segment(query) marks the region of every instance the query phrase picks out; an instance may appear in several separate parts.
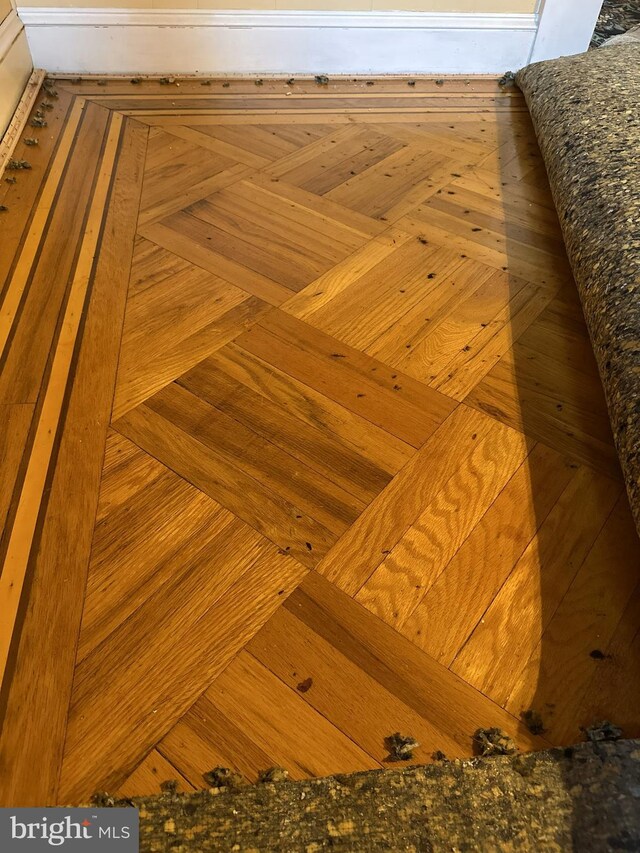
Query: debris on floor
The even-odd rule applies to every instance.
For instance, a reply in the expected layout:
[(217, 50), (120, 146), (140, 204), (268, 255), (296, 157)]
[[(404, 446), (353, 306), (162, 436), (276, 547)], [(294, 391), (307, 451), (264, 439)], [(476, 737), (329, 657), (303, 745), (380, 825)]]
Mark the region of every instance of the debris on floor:
[(593, 649), (589, 654), (590, 657), (595, 660), (600, 660), (610, 659), (611, 655), (605, 653), (599, 649)]
[(131, 84), (138, 85), (142, 83), (142, 78), (140, 77), (132, 77), (130, 81)]
[(9, 159), (6, 166), (6, 170), (28, 170), (32, 168), (30, 163), (23, 159), (15, 160), (17, 159)]
[(322, 85), (328, 85), (329, 81), (329, 77), (326, 75), (315, 75), (314, 79), (317, 84)]
[(511, 755), (517, 752), (515, 744), (509, 736), (499, 728), (479, 728), (473, 735), (473, 744), (475, 753), (482, 756), (503, 755)]
[(313, 678), (309, 677), (298, 684), (296, 689), (302, 693), (306, 693), (310, 689), (313, 684)]
[(263, 80), (260, 78), (259, 78), (254, 81), (256, 86), (262, 86), (263, 84)]
[(35, 146), (39, 144), (39, 140), (35, 138), (29, 137), (25, 137), (23, 140), (24, 144), (28, 146)]
[(537, 735), (543, 734), (545, 730), (544, 724), (540, 713), (533, 709), (528, 709), (521, 714), (523, 721), (527, 728), (532, 734)]
[(5, 182), (9, 184), (15, 184), (17, 183), (17, 179), (13, 176), (7, 176), (9, 177), (5, 177)]
[(163, 77), (158, 80), (160, 85), (171, 85), (175, 83), (176, 82), (174, 77)]
[(289, 774), (286, 769), (279, 766), (274, 766), (263, 771), (260, 771), (257, 778), (257, 782), (260, 784), (269, 783), (276, 783), (286, 781), (288, 778)]
[(104, 791), (97, 791), (91, 796), (90, 800), (91, 804), (95, 806), (105, 808), (109, 807), (110, 808), (115, 806), (117, 802), (115, 797)]
[(605, 720), (584, 729), (586, 736), (591, 742), (596, 743), (615, 741), (621, 739), (623, 735), (622, 729), (609, 721)]
[(513, 71), (508, 71), (498, 80), (498, 85), (503, 88), (509, 87), (515, 85), (515, 75)]
[(8, 211), (8, 207), (3, 204), (0, 204), (0, 212), (6, 212)]
[(413, 753), (420, 745), (416, 739), (410, 736), (401, 735), (398, 731), (388, 736), (385, 740), (385, 745), (389, 751), (389, 758), (386, 760), (401, 761), (405, 761), (413, 759)]
[(225, 787), (232, 788), (236, 788), (247, 784), (246, 780), (239, 774), (229, 768), (218, 766), (203, 774), (203, 778), (206, 784), (211, 788), (220, 788)]

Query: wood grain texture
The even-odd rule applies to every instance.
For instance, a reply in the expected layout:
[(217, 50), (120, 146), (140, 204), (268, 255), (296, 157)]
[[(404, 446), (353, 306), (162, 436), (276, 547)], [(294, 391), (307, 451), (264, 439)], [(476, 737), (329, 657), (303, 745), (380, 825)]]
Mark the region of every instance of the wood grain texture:
[[(102, 645), (80, 663), (76, 669), (69, 716), (59, 796), (66, 801), (88, 797), (99, 779), (100, 788), (117, 786), (132, 772), (146, 753), (194, 703), (208, 685), (222, 671), (280, 604), (283, 593), (298, 585), (305, 569), (236, 519), (231, 529), (222, 532), (207, 553), (199, 554), (172, 576), (168, 584), (150, 594), (132, 616), (112, 632)], [(86, 741), (97, 726), (102, 732), (101, 743), (87, 761)], [(140, 631), (145, 632), (150, 619), (159, 628), (143, 647), (140, 643)], [(215, 558), (215, 571), (211, 570), (211, 558)], [(135, 672), (135, 690), (130, 676)]]
[[(640, 583), (639, 550), (621, 483), (597, 372), (533, 131), (521, 95), (485, 79), (345, 81), (315, 82), (182, 80), (178, 86), (110, 79), (59, 82), (47, 134), (31, 152), (34, 166), (0, 191), (11, 203), (0, 258), (4, 352), (0, 364), (0, 506), (4, 596), (5, 637), (11, 636), (0, 739), (1, 804), (79, 802), (101, 787), (128, 796), (155, 792), (166, 778), (191, 791), (215, 765), (229, 766), (251, 781), (275, 763), (299, 778), (389, 765), (386, 737), (397, 730), (418, 738), (415, 761), (469, 756), (476, 728), (498, 726), (524, 750), (571, 742), (598, 717), (620, 722), (631, 737), (640, 734), (637, 624)], [(531, 708), (543, 715), (544, 736), (532, 736), (520, 717)], [(15, 586), (17, 543), (22, 547), (23, 593)]]
[[(110, 410), (141, 179), (146, 129), (127, 119), (120, 135), (117, 166), (103, 175), (110, 188), (105, 200), (99, 254), (87, 271), (89, 288), (85, 300), (81, 330), (73, 354), (73, 374), (65, 397), (66, 414), (57, 429), (55, 465), (48, 473), (46, 497), (41, 506), (34, 545), (29, 555), (28, 582), (20, 602), (19, 629), (12, 638), (12, 677), (3, 684), (3, 725), (0, 740), (0, 760), (3, 766), (1, 801), (13, 804), (34, 804), (57, 801), (58, 782), (75, 653), (104, 446)], [(51, 643), (43, 654), (41, 633), (45, 624)], [(36, 780), (31, 770), (35, 761), (40, 769)], [(28, 730), (28, 735), (16, 740), (15, 732)], [(59, 584), (62, 570), (66, 583)]]

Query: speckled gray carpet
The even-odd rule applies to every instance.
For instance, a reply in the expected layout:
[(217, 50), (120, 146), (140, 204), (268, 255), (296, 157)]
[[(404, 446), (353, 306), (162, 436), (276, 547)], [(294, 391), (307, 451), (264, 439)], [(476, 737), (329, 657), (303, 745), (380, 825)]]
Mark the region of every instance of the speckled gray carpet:
[(640, 42), (613, 45), (575, 56), (533, 64), (518, 72), (516, 79), (526, 98), (544, 160), (605, 391), (615, 439), (637, 525), (640, 532)]
[(619, 35), (640, 24), (640, 0), (604, 0), (591, 42), (591, 48), (600, 46), (608, 39), (614, 36)]
[(237, 851), (244, 853), (372, 853), (376, 851), (463, 851), (514, 851), (600, 853), (604, 851), (640, 851), (640, 741), (623, 741), (580, 744), (576, 747), (531, 754), (439, 763), (396, 770), (373, 771), (306, 781), (268, 783), (236, 788), (216, 788), (188, 795), (169, 792), (158, 797), (105, 803), (111, 805), (137, 805), (140, 809), (140, 850), (144, 853), (194, 853)]

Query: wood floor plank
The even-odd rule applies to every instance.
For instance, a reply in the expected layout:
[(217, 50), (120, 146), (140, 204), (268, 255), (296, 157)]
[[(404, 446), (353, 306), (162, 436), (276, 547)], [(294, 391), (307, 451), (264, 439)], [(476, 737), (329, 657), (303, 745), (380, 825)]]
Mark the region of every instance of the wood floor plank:
[(210, 360), (205, 360), (177, 380), (180, 385), (291, 455), (358, 498), (364, 503), (372, 499), (391, 479), (390, 475), (369, 461), (332, 434), (291, 415), (280, 407), (242, 384), (238, 383), (216, 367)]
[[(600, 716), (638, 734), (638, 551), (593, 355), (535, 136), (521, 92), (488, 79), (286, 80), (141, 80), (62, 81), (37, 146), (23, 154), (34, 166), (0, 189), (0, 201), (10, 197), (0, 253), (5, 348), (0, 367), (0, 503), (5, 604), (2, 615), (9, 665), (0, 696), (0, 803), (13, 806), (85, 800), (99, 787), (129, 795), (157, 793), (160, 782), (174, 776), (180, 790), (200, 789), (213, 766), (229, 766), (252, 782), (270, 765), (283, 764), (295, 779), (388, 765), (387, 736), (398, 730), (421, 741), (414, 760), (470, 756), (478, 727), (501, 727), (524, 751), (572, 741)], [(531, 708), (542, 714), (546, 735), (533, 736), (520, 717)]]
[(299, 290), (327, 269), (331, 260), (314, 254), (312, 242), (307, 246), (297, 244), (294, 233), (280, 235), (271, 228), (269, 222), (256, 223), (248, 219), (236, 210), (232, 212), (218, 204), (219, 196), (213, 196), (188, 208), (186, 213), (207, 224), (207, 239), (213, 249), (232, 261), (257, 272), (264, 272), (272, 279), (295, 291)]
[(243, 165), (259, 169), (264, 167), (270, 163), (269, 159), (253, 153), (236, 145), (233, 145), (190, 127), (172, 127), (167, 132), (172, 135), (191, 142), (199, 146)]
[[(53, 167), (36, 220), (23, 248), (23, 252), (13, 273), (3, 305), (3, 324), (0, 384), (0, 400), (5, 403), (30, 403), (38, 399), (50, 352), (57, 335), (59, 314), (67, 299), (75, 262), (75, 251), (82, 234), (109, 114), (98, 107), (76, 105), (76, 114), (70, 118), (67, 137), (63, 141), (59, 154), (60, 159)], [(67, 161), (76, 143), (82, 145), (86, 158)], [(47, 239), (38, 252), (41, 220), (48, 220)], [(58, 193), (56, 175), (64, 169), (64, 182)], [(23, 351), (30, 350), (30, 358), (25, 363)], [(29, 283), (28, 297), (24, 288)], [(50, 211), (55, 196), (55, 207)]]
[(412, 614), (468, 537), (475, 526), (496, 499), (512, 475), (527, 457), (530, 447), (520, 434), (509, 430), (491, 428), (486, 436), (473, 438), (468, 446), (459, 448), (460, 462), (450, 467), (446, 481), (423, 507), (419, 515), (359, 590), (356, 600), (391, 625), (401, 626)]
[(380, 218), (401, 202), (404, 196), (415, 189), (415, 183), (422, 181), (428, 187), (428, 180), (424, 177), (444, 166), (448, 170), (451, 161), (442, 153), (426, 153), (406, 147), (398, 150), (361, 174), (350, 178), (339, 186), (327, 192), (326, 197), (338, 203), (371, 217)]
[(576, 321), (571, 311), (563, 309), (561, 297), (553, 300), (470, 393), (465, 401), (573, 458), (614, 478), (619, 478), (619, 466), (612, 439), (603, 393), (583, 320)]
[[(312, 678), (314, 684), (303, 694), (307, 702), (317, 707), (358, 741), (357, 731), (375, 757), (383, 761), (387, 756), (383, 737), (397, 729), (396, 721), (420, 726), (419, 739), (423, 744), (422, 760), (428, 760), (429, 752), (446, 746), (452, 755), (469, 755), (471, 750), (470, 737), (478, 726), (498, 725), (513, 735), (526, 750), (539, 742), (520, 723), (419, 650), (401, 636), (313, 571), (248, 646), (249, 650), (291, 685), (297, 684), (296, 679)], [(345, 697), (344, 704), (329, 694), (336, 679), (341, 686), (337, 694)], [(370, 681), (374, 682), (371, 691), (361, 688)], [(378, 698), (368, 703), (365, 697), (372, 694)], [(360, 706), (361, 715), (351, 710)], [(300, 636), (299, 642), (292, 641), (292, 636)], [(369, 723), (364, 726), (361, 717)]]
[[(307, 322), (355, 348), (367, 351), (382, 337), (391, 337), (391, 329), (404, 321), (407, 315), (419, 305), (425, 310), (425, 304), (432, 280), (448, 271), (452, 264), (456, 266), (460, 263), (456, 255), (447, 250), (431, 249), (415, 239), (405, 242), (364, 275), (351, 281), (351, 286), (337, 294), (307, 317)], [(406, 349), (406, 343), (398, 341), (398, 350)], [(314, 281), (314, 288), (323, 286)]]
[(228, 375), (234, 378), (277, 406), (282, 407), (310, 426), (320, 428), (355, 450), (383, 471), (394, 474), (411, 458), (415, 451), (413, 447), (335, 402), (331, 398), (318, 392), (244, 349), (231, 343), (215, 353), (208, 361)]
[(350, 287), (352, 283), (363, 277), (391, 255), (412, 237), (394, 229), (390, 229), (367, 243), (296, 294), (279, 307), (301, 320), (308, 320), (317, 312)]
[(269, 305), (207, 272), (158, 247), (156, 251), (133, 265), (122, 340), (113, 412), (113, 417), (117, 418), (147, 398), (198, 362), (240, 334), (269, 309)]
[(315, 193), (323, 195), (348, 180), (353, 176), (369, 168), (404, 147), (404, 143), (370, 130), (366, 132), (356, 125), (349, 125), (344, 128), (295, 154), (278, 161), (264, 172), (275, 177), (282, 178), (289, 183)]
[(519, 277), (545, 285), (561, 285), (570, 279), (571, 274), (566, 259), (561, 259), (509, 238), (498, 231), (468, 224), (457, 217), (431, 208), (424, 204), (395, 222), (399, 228), (428, 239), (437, 245), (449, 247), (498, 270), (507, 270)]
[(400, 627), (402, 634), (437, 660), (449, 666), (492, 602), (525, 549), (575, 473), (576, 466), (539, 443), (532, 450), (425, 595), (411, 615)]
[(46, 488), (45, 484), (52, 457), (72, 369), (72, 361), (86, 304), (90, 274), (111, 182), (121, 131), (122, 120), (117, 116), (105, 131), (104, 156), (99, 166), (94, 195), (87, 212), (86, 230), (77, 250), (77, 260), (55, 350), (20, 494), (12, 529), (7, 541), (2, 575), (0, 579), (0, 599), (3, 615), (0, 625), (0, 669), (4, 675), (15, 626), (40, 510)]
[(522, 670), (585, 559), (620, 494), (620, 486), (615, 482), (583, 469), (576, 474), (543, 524), (538, 535), (529, 545), (479, 623), (453, 662), (451, 669), (501, 705), (507, 702), (514, 681)]
[(467, 448), (491, 430), (491, 419), (487, 417), (477, 418), (471, 410), (460, 405), (425, 444), (401, 470), (384, 491), (369, 505), (356, 522), (317, 566), (317, 571), (350, 595), (355, 595), (419, 515), (423, 509), (451, 476), (455, 461), (460, 458), (461, 448)]
[[(30, 553), (28, 603), (23, 599), (22, 628), (13, 638), (11, 681), (3, 685), (3, 725), (0, 740), (0, 759), (3, 769), (0, 797), (3, 803), (28, 804), (58, 801), (58, 782), (82, 601), (99, 481), (114, 380), (141, 181), (147, 129), (127, 119), (120, 141), (119, 156), (104, 214), (105, 219), (97, 262), (93, 265), (88, 304), (74, 367), (73, 385), (67, 398), (64, 426), (58, 444), (55, 469), (48, 483), (46, 513), (40, 522), (38, 547)], [(42, 633), (44, 625), (54, 644), (43, 648)], [(14, 733), (28, 729), (28, 735), (16, 741)], [(40, 767), (36, 782), (33, 775), (34, 761)], [(66, 584), (58, 583), (64, 565)], [(51, 694), (50, 684), (56, 684), (55, 697)]]
[[(305, 222), (285, 216), (274, 216), (269, 196), (257, 195), (247, 182), (240, 182), (226, 191), (213, 194), (202, 202), (187, 209), (224, 232), (255, 244), (271, 254), (274, 260), (280, 260), (286, 264), (289, 259), (299, 267), (299, 275), (304, 272), (308, 275), (307, 266), (313, 271), (314, 267), (324, 270), (329, 262), (338, 263), (361, 241), (330, 225), (323, 229), (318, 228), (316, 223)], [(284, 205), (283, 213), (289, 212)]]
[(217, 767), (227, 767), (250, 781), (256, 781), (258, 772), (273, 766), (272, 756), (258, 745), (247, 730), (238, 726), (233, 718), (225, 715), (219, 707), (214, 707), (204, 693), (157, 745), (158, 751), (180, 767), (180, 771), (195, 787), (202, 787), (204, 774)]
[[(217, 553), (214, 544), (225, 530), (231, 536), (234, 517), (219, 505), (124, 439), (123, 452), (128, 455), (127, 463), (104, 472), (100, 500), (101, 519), (95, 527), (76, 662), (80, 663), (103, 642), (152, 595), (203, 554)], [(107, 498), (107, 510), (103, 494), (120, 496), (121, 489), (126, 494), (116, 502)]]
[(156, 208), (168, 199), (187, 188), (211, 178), (232, 168), (237, 162), (217, 152), (212, 152), (207, 156), (203, 156), (203, 149), (191, 140), (179, 138), (172, 134), (161, 133), (151, 140), (147, 157), (141, 202), (142, 211)]
[(515, 285), (507, 305), (494, 315), (490, 322), (480, 322), (481, 328), (475, 336), (470, 336), (467, 343), (459, 349), (430, 384), (446, 395), (459, 400), (465, 399), (506, 353), (549, 304), (553, 297), (553, 292), (543, 287)]
[(415, 447), (419, 447), (455, 406), (449, 399), (428, 389), (423, 385), (350, 347), (335, 342), (331, 337), (283, 312), (272, 313), (251, 330), (236, 340), (237, 345), (268, 362), (284, 370), (295, 378), (338, 402), (346, 408)]
[(191, 792), (197, 790), (176, 769), (173, 765), (156, 750), (152, 750), (149, 754), (119, 788), (116, 793), (121, 798), (129, 798), (146, 795), (153, 791), (159, 793), (164, 782), (171, 781), (176, 783), (176, 790), (181, 793)]
[[(368, 656), (374, 656), (368, 647), (358, 650), (358, 638), (352, 641), (357, 657), (354, 662), (352, 647), (344, 648), (339, 639), (332, 644), (335, 635), (348, 632), (351, 626), (341, 620), (335, 628), (328, 619), (325, 634), (334, 629), (329, 640), (283, 607), (254, 639), (248, 648), (267, 668), (271, 670), (294, 691), (311, 681), (310, 688), (300, 695), (309, 706), (320, 713), (381, 765), (394, 766), (384, 739), (394, 731), (411, 732), (421, 746), (415, 751), (415, 761), (421, 763), (429, 762), (432, 753), (439, 749), (452, 757), (465, 755), (464, 744), (459, 743), (451, 731), (441, 731), (426, 712), (422, 714), (405, 702), (401, 690), (393, 691), (385, 681), (376, 677), (385, 666), (372, 667)], [(304, 740), (316, 737), (312, 727)], [(214, 695), (218, 687), (216, 682), (209, 691)]]
[(240, 473), (253, 478), (265, 489), (281, 496), (337, 535), (346, 530), (364, 507), (364, 503), (333, 483), (269, 441), (177, 383), (173, 383), (150, 399), (146, 404), (150, 409), (182, 431), (195, 437), (214, 456), (237, 468)]
[[(568, 725), (558, 732), (558, 737), (572, 738), (576, 723), (583, 728), (603, 719), (612, 714), (612, 708), (617, 722), (627, 737), (637, 737), (640, 732), (638, 713), (640, 694), (640, 634), (638, 630), (640, 615), (640, 586), (635, 589), (610, 642), (604, 651), (608, 655), (597, 669), (573, 718)], [(637, 545), (633, 556), (637, 564)]]
[[(19, 177), (6, 172), (0, 188), (0, 203), (7, 207), (8, 216), (2, 217), (3, 240), (0, 249), (0, 291), (2, 303), (0, 314), (2, 348), (8, 331), (5, 324), (17, 309), (36, 250), (46, 225), (51, 203), (59, 184), (69, 147), (72, 142), (83, 107), (81, 99), (74, 99), (62, 91), (53, 104), (53, 109), (48, 111), (46, 132), (38, 137), (38, 146), (27, 146), (23, 141), (19, 141), (14, 152), (14, 158), (27, 161), (32, 168), (23, 172)], [(15, 183), (8, 182), (7, 178), (14, 179)]]
[[(262, 625), (303, 577), (305, 569), (238, 521), (234, 522), (235, 536), (225, 535), (216, 556), (216, 572), (204, 560), (193, 571), (173, 582), (171, 589), (181, 586), (177, 599), (167, 590), (153, 596), (103, 645), (77, 668), (72, 697), (59, 796), (67, 801), (85, 798), (97, 787), (114, 789), (125, 780), (150, 750), (170, 729)], [(99, 725), (104, 736), (87, 757), (86, 738)], [(146, 629), (150, 614), (155, 624), (166, 626), (149, 638)], [(150, 640), (141, 646), (141, 632)]]
[(292, 290), (265, 275), (252, 270), (227, 258), (209, 247), (207, 241), (209, 229), (205, 223), (185, 213), (180, 212), (155, 223), (144, 225), (138, 230), (142, 236), (184, 259), (224, 279), (233, 285), (273, 305), (278, 305), (292, 295)]
[(235, 164), (209, 177), (191, 184), (187, 188), (182, 187), (168, 197), (157, 203), (149, 206), (139, 214), (139, 224), (142, 225), (154, 223), (170, 215), (178, 212), (188, 206), (246, 177), (251, 174), (251, 168), (241, 164)]
[[(612, 660), (607, 651), (632, 595), (640, 580), (640, 560), (638, 556), (637, 539), (626, 495), (622, 494), (589, 553), (548, 625), (509, 697), (507, 708), (517, 716), (530, 707), (540, 710), (549, 739), (561, 744), (580, 737), (580, 725), (585, 722), (579, 712), (583, 703), (585, 688), (601, 669), (605, 674)], [(602, 718), (616, 717), (617, 705), (613, 701), (608, 709), (602, 708)]]
[[(285, 683), (251, 655), (244, 650), (204, 694), (213, 712), (220, 712), (235, 723), (263, 753), (269, 756), (269, 765), (283, 766), (293, 778), (310, 778), (359, 769), (375, 769), (381, 765), (324, 716), (307, 703), (303, 694)], [(250, 778), (255, 778), (258, 772), (267, 768), (253, 765), (249, 771)], [(265, 706), (273, 708), (271, 714), (265, 714)]]
[(309, 568), (314, 567), (337, 537), (297, 507), (272, 491), (219, 455), (144, 403), (115, 423), (114, 427), (177, 473), (259, 531)]
[(269, 161), (277, 160), (295, 151), (300, 147), (304, 147), (332, 131), (332, 126), (312, 125), (307, 126), (293, 125), (288, 126), (277, 125), (271, 126), (263, 124), (238, 128), (230, 125), (209, 125), (199, 126), (196, 121), (191, 127), (199, 132), (251, 153)]
[(367, 353), (393, 366), (405, 363), (416, 379), (433, 381), (431, 372), (424, 369), (429, 365), (428, 358), (413, 358), (410, 353), (414, 348), (429, 351), (427, 340), (432, 328), (436, 329), (451, 314), (455, 316), (459, 305), (471, 296), (475, 290), (490, 280), (495, 273), (485, 266), (445, 250), (440, 249), (430, 256), (434, 262), (425, 270), (422, 291), (413, 305), (402, 315), (367, 346)]
[[(162, 388), (194, 363), (200, 361), (239, 335), (261, 317), (271, 307), (256, 297), (249, 296), (216, 317), (216, 311), (211, 312), (210, 322), (183, 339), (173, 340), (158, 356), (150, 355), (148, 360), (141, 360), (138, 346), (132, 345), (129, 354), (124, 344), (120, 363), (112, 417), (117, 418)], [(157, 350), (155, 342), (150, 349)]]
[[(353, 250), (359, 246), (362, 238), (369, 239), (385, 230), (385, 225), (369, 217), (324, 197), (320, 197), (280, 180), (275, 179), (258, 172), (251, 179), (251, 189), (258, 195), (267, 195), (275, 210), (282, 210), (284, 216), (288, 209), (288, 217), (307, 220), (311, 226), (323, 230), (329, 227), (333, 233), (337, 231), (336, 239), (343, 241), (352, 241)], [(336, 229), (334, 222), (340, 225), (340, 230)]]
[(14, 495), (14, 489), (21, 484), (20, 470), (23, 459), (26, 464), (29, 442), (29, 434), (35, 411), (35, 404), (1, 404), (0, 410), (3, 427), (0, 431), (0, 458), (2, 462), (0, 469), (0, 530), (4, 531), (8, 528), (12, 499), (17, 500), (18, 495)]

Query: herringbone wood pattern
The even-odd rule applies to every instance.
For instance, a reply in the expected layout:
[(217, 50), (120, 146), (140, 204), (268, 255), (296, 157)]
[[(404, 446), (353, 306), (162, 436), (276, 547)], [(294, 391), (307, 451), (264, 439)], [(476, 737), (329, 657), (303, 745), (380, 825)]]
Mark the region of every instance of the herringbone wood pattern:
[[(340, 82), (323, 89), (311, 83), (182, 82), (167, 94), (156, 83), (60, 84), (61, 133), (74, 120), (63, 112), (86, 100), (77, 144), (100, 165), (100, 137), (118, 120), (144, 131), (144, 143), (133, 154), (120, 136), (114, 179), (137, 156), (134, 199), (118, 208), (126, 233), (110, 248), (108, 227), (101, 232), (100, 255), (130, 267), (126, 304), (102, 315), (120, 355), (97, 393), (112, 406), (111, 425), (68, 444), (83, 459), (82, 438), (105, 457), (101, 476), (75, 511), (96, 522), (73, 579), (77, 616), (33, 615), (27, 602), (56, 599), (54, 582), (29, 566), (5, 689), (8, 699), (1, 753), (13, 781), (5, 785), (7, 802), (78, 801), (100, 787), (130, 795), (150, 792), (169, 776), (189, 791), (213, 765), (229, 765), (252, 780), (266, 765), (283, 764), (294, 778), (382, 766), (389, 761), (384, 738), (398, 729), (420, 740), (416, 761), (429, 761), (434, 751), (466, 757), (476, 728), (499, 725), (524, 749), (573, 742), (595, 717), (611, 717), (631, 734), (640, 735), (637, 618), (640, 595), (637, 541), (621, 481), (600, 385), (537, 146), (519, 93), (499, 91), (494, 81)], [(11, 423), (5, 433), (9, 546), (27, 486), (19, 443), (41, 416), (39, 388), (49, 389), (47, 353), (57, 353), (57, 313), (51, 307), (51, 335), (23, 358), (45, 291), (30, 285), (0, 378)], [(23, 655), (40, 681), (49, 677), (34, 637), (59, 621), (60, 681), (52, 686), (58, 722), (43, 784), (29, 781), (17, 749), (17, 726), (30, 702)], [(74, 159), (61, 181), (71, 203), (84, 186), (89, 206), (100, 194), (74, 176)], [(531, 707), (542, 715), (546, 732), (531, 735), (520, 717)], [(81, 346), (99, 355), (101, 345), (85, 331)], [(93, 482), (80, 466), (78, 489)], [(41, 240), (55, 248), (53, 225)]]

